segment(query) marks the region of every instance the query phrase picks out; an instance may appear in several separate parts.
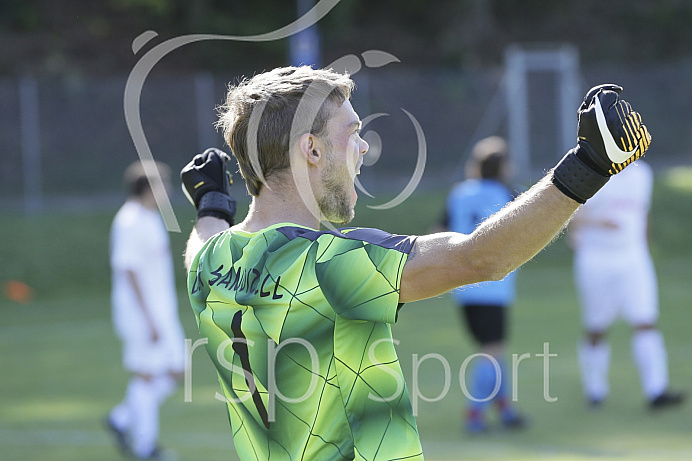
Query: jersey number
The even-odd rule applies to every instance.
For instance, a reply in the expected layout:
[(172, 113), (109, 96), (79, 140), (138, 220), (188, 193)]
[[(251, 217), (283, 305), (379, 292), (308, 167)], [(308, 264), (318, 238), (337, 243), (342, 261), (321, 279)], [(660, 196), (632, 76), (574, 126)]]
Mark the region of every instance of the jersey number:
[(232, 345), (234, 351), (238, 356), (241, 362), (242, 367), (245, 372), (245, 379), (249, 389), (252, 389), (252, 398), (258, 412), (266, 428), (270, 429), (270, 424), (267, 411), (254, 381), (254, 375), (250, 367), (249, 354), (246, 338), (241, 329), (242, 313), (239, 309), (232, 319), (231, 328), (235, 338), (243, 339), (245, 341), (234, 341)]

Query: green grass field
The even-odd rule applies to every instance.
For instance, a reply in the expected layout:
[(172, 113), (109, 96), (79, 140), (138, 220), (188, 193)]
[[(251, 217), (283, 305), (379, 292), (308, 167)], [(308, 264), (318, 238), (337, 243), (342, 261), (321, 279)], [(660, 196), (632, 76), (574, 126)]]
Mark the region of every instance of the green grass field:
[[(521, 433), (507, 433), (498, 429), (480, 437), (464, 434), (461, 422), (463, 399), (459, 378), (462, 363), (474, 350), (447, 295), (405, 306), (394, 329), (400, 358), (410, 391), (414, 384), (413, 363), (417, 359), (418, 422), (427, 460), (489, 459), (626, 460), (692, 459), (692, 403), (662, 413), (651, 413), (644, 405), (636, 370), (630, 357), (628, 329), (619, 323), (612, 332), (611, 398), (601, 410), (588, 410), (583, 403), (576, 359), (576, 345), (580, 335), (577, 300), (572, 281), (570, 252), (562, 237), (520, 271), (518, 301), (512, 311), (510, 354), (529, 356), (519, 364), (516, 380), (519, 407), (531, 417), (531, 428)], [(0, 283), (16, 278), (34, 288), (34, 299), (24, 304), (0, 297), (0, 460), (116, 460), (120, 459), (101, 423), (106, 412), (121, 399), (128, 377), (121, 367), (119, 345), (110, 323), (107, 235), (114, 209), (92, 214), (51, 214), (29, 218), (5, 213), (0, 226)], [(690, 169), (678, 169), (658, 177), (652, 221), (652, 248), (660, 283), (661, 325), (668, 347), (672, 385), (692, 391), (691, 295), (692, 255), (692, 176)], [(180, 460), (236, 460), (223, 404), (213, 397), (219, 386), (207, 355), (201, 348), (193, 355), (191, 402), (185, 402), (183, 386), (162, 408), (162, 445), (177, 452)], [(356, 224), (374, 226), (401, 233), (423, 233), (432, 227), (443, 205), (444, 192), (419, 192), (398, 208), (378, 212), (359, 206)], [(185, 292), (182, 264), (179, 257), (180, 312), (188, 338), (198, 338)], [(431, 358), (421, 363), (426, 354), (438, 354), (450, 364), (450, 387), (444, 394), (445, 372), (440, 362)], [(177, 214), (185, 233), (190, 230), (193, 215), (186, 207)], [(171, 234), (176, 255), (182, 253), (185, 234)], [(551, 355), (547, 371), (543, 360), (544, 344), (548, 344)]]

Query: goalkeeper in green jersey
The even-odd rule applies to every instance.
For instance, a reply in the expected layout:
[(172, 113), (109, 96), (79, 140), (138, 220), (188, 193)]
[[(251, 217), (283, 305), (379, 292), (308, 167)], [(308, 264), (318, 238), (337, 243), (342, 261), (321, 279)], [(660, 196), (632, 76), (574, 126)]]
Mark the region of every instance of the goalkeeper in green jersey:
[(180, 172), (185, 192), (198, 211), (198, 219), (188, 241), (186, 260), (190, 301), (209, 354), (216, 367), (227, 406), (235, 447), (242, 460), (360, 460), (423, 459), (422, 450), (409, 396), (394, 348), (391, 330), (404, 303), (439, 295), (459, 286), (489, 280), (498, 280), (531, 258), (554, 238), (579, 206), (607, 182), (609, 178), (644, 153), (651, 139), (638, 114), (619, 98), (620, 86), (606, 85), (591, 89), (579, 110), (578, 143), (545, 178), (467, 235), (449, 232), (415, 237), (395, 235), (374, 229), (349, 228), (320, 230), (323, 222), (346, 224), (352, 219), (357, 195), (353, 184), (369, 145), (360, 137), (361, 122), (349, 100), (354, 82), (344, 74), (304, 67), (289, 67), (259, 74), (230, 88), (218, 123), (236, 159), (252, 200), (246, 219), (234, 225), (235, 203), (229, 192), (228, 156), (215, 148), (198, 155)]

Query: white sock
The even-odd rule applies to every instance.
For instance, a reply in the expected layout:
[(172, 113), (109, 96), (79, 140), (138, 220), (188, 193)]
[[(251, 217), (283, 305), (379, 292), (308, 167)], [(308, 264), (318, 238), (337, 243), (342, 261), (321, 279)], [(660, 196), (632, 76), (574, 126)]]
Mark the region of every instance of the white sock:
[(638, 368), (643, 392), (645, 397), (650, 400), (655, 398), (668, 389), (668, 365), (667, 354), (662, 334), (657, 330), (650, 329), (648, 330), (638, 330), (634, 332), (631, 341), (632, 352), (634, 360)]
[(157, 398), (159, 405), (161, 404), (169, 397), (175, 392), (177, 385), (176, 381), (171, 375), (167, 374), (163, 374), (157, 376), (153, 378), (153, 383), (156, 389)]
[(581, 341), (578, 347), (578, 356), (582, 378), (582, 382), (585, 394), (588, 399), (598, 400), (602, 400), (606, 398), (609, 392), (609, 382), (608, 378), (610, 359), (610, 344), (605, 341), (602, 341), (595, 345), (587, 341)]
[(109, 417), (112, 424), (121, 431), (125, 431), (129, 430), (132, 420), (132, 413), (131, 409), (133, 404), (133, 387), (137, 387), (134, 384), (134, 376), (128, 383), (123, 400), (111, 410)]
[(150, 455), (156, 447), (159, 433), (159, 402), (155, 380), (148, 381), (135, 376), (132, 380), (132, 406), (130, 406), (132, 418), (132, 423), (130, 428), (131, 448), (135, 456), (140, 457), (146, 457)]

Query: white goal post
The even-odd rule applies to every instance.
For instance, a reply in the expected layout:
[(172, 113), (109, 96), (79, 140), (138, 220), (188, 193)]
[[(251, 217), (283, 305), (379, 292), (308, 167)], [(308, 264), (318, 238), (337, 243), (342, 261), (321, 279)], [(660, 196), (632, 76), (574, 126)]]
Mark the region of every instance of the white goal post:
[(568, 44), (552, 44), (525, 46), (515, 44), (508, 47), (505, 53), (505, 79), (508, 122), (508, 138), (516, 173), (519, 178), (527, 178), (540, 166), (532, 164), (531, 119), (529, 95), (529, 80), (531, 72), (550, 72), (554, 73), (556, 83), (555, 88), (556, 109), (555, 120), (557, 130), (556, 137), (557, 142), (556, 155), (565, 153), (576, 144), (576, 110), (581, 97), (579, 70), (579, 53), (575, 46)]

